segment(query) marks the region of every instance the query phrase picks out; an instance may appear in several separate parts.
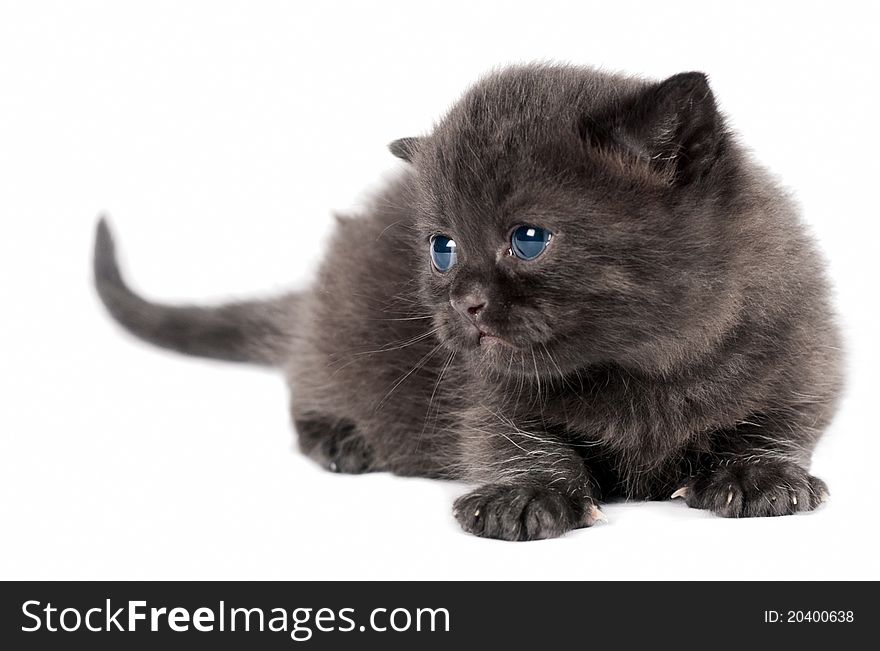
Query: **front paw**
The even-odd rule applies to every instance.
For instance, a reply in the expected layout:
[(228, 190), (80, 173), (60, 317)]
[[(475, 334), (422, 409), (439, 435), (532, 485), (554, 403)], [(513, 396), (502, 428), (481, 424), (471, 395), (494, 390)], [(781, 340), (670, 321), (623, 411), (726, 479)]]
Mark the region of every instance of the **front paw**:
[(775, 462), (732, 462), (702, 472), (691, 478), (687, 484), (674, 493), (672, 497), (683, 497), (689, 507), (709, 510), (723, 517), (762, 517), (788, 515), (800, 512), (812, 511), (828, 497), (828, 489), (824, 482), (793, 463)]
[(514, 541), (534, 540), (557, 537), (572, 529), (592, 525), (596, 520), (605, 519), (594, 503), (588, 501), (581, 504), (561, 493), (542, 486), (493, 484), (481, 487), (457, 499), (454, 504), (453, 513), (464, 530), (479, 536)]

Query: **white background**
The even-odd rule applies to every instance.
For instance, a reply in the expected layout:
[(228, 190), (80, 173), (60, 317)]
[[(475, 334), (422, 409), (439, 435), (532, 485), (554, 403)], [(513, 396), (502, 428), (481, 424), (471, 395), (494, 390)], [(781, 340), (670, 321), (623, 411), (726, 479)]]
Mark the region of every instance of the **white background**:
[[(878, 579), (877, 297), (877, 17), (871, 3), (552, 2), (149, 2), (0, 2), (0, 270), (2, 357), (0, 425), (0, 577), (93, 579), (574, 578)], [(536, 59), (570, 61), (660, 77), (691, 69), (709, 72), (718, 100), (747, 144), (795, 193), (830, 262), (849, 351), (849, 388), (841, 412), (815, 456), (813, 470), (830, 484), (832, 501), (813, 515), (731, 522), (673, 503), (607, 505), (609, 523), (549, 541), (515, 544), (478, 539), (460, 532), (449, 507), (465, 486), (382, 475), (355, 477), (326, 474), (294, 451), (283, 382), (271, 372), (174, 356), (135, 342), (108, 320), (91, 290), (89, 266), (93, 225), (99, 212), (110, 213), (132, 283), (152, 297), (176, 300), (247, 296), (309, 282), (335, 211), (351, 210), (377, 182), (399, 168), (384, 146), (394, 138), (424, 133), (471, 81), (495, 65)]]

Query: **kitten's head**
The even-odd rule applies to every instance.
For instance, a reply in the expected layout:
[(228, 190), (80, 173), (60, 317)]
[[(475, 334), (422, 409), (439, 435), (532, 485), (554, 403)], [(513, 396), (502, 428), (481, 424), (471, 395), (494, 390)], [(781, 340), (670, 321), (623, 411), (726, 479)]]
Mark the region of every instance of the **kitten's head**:
[(704, 74), (686, 73), (655, 83), (566, 66), (529, 66), (508, 69), (486, 77), (465, 94), (428, 137), (397, 140), (390, 149), (413, 165), (417, 180), (419, 245), (424, 253), (420, 295), (433, 314), (442, 341), (452, 349), (466, 352), (477, 367), (510, 374), (553, 375), (608, 362), (655, 368), (667, 366), (687, 353), (695, 338), (708, 338), (724, 311), (719, 304), (736, 300), (730, 291), (722, 210), (737, 175), (736, 159)]

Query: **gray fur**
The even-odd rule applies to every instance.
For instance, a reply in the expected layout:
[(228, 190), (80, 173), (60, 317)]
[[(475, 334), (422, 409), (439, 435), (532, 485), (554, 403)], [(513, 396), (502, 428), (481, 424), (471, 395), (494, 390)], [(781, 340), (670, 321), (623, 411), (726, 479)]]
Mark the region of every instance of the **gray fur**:
[[(196, 355), (273, 364), (283, 369), (291, 387), (292, 413), (302, 449), (325, 466), (343, 472), (387, 470), (398, 474), (463, 479), (481, 486), (456, 502), (455, 515), (467, 532), (515, 541), (549, 537), (596, 522), (600, 499), (666, 499), (676, 492), (691, 506), (731, 517), (781, 515), (814, 509), (828, 492), (823, 482), (808, 473), (813, 448), (833, 414), (842, 383), (840, 346), (821, 260), (790, 199), (743, 151), (724, 123), (704, 74), (687, 72), (659, 83), (571, 66), (528, 65), (493, 72), (471, 88), (428, 135), (393, 142), (391, 152), (412, 164), (377, 195), (365, 215), (341, 219), (313, 288), (304, 294), (216, 308), (164, 307), (137, 298), (120, 279), (107, 226), (99, 223), (95, 262), (97, 289), (112, 315), (136, 335), (160, 345)], [(544, 256), (528, 263), (504, 254), (509, 231), (518, 224), (539, 224), (555, 234)], [(427, 241), (435, 233), (452, 234), (459, 246), (459, 263), (447, 274), (432, 270)], [(474, 319), (464, 318), (451, 304), (477, 295), (485, 306)], [(481, 346), (480, 330), (502, 336), (506, 344)]]

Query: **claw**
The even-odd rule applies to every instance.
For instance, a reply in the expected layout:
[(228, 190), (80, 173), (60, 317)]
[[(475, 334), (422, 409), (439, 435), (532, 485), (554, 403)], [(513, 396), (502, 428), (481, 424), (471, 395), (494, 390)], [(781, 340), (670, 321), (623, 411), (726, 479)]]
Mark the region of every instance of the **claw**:
[(734, 495), (732, 490), (730, 490), (727, 497), (726, 504), (728, 505), (732, 502), (733, 498)]
[(479, 517), (480, 511), (479, 509), (476, 509), (474, 513), (474, 517)]
[(596, 504), (591, 504), (588, 510), (587, 515), (587, 525), (592, 524), (596, 522), (606, 522), (607, 524), (608, 520), (604, 513), (600, 510)]
[(798, 501), (797, 496), (792, 496), (792, 502), (795, 507), (798, 503)]
[(683, 498), (687, 496), (689, 490), (687, 486), (683, 486), (677, 490), (671, 495), (670, 499)]
[(823, 503), (829, 500), (829, 493), (825, 490), (821, 490), (819, 499), (820, 503)]

